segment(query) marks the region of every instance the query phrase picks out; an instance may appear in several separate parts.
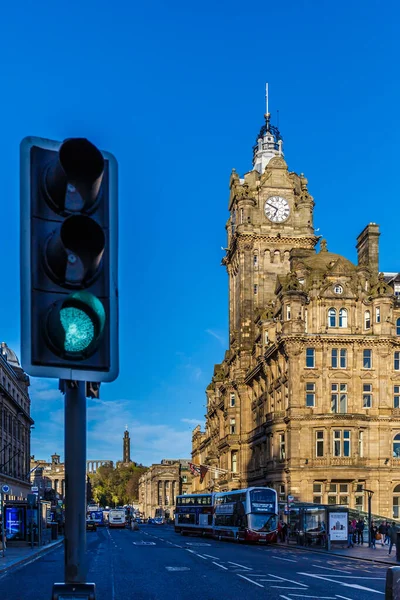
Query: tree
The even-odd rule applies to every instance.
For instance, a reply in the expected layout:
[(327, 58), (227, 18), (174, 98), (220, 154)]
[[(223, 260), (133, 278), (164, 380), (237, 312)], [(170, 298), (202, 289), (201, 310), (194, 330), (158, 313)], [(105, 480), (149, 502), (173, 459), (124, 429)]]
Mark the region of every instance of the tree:
[(108, 466), (100, 467), (97, 472), (89, 475), (92, 488), (92, 494), (95, 501), (101, 506), (125, 505), (137, 501), (139, 496), (138, 492), (139, 484), (139, 477), (148, 469), (140, 465), (138, 466), (134, 464), (127, 466), (118, 466), (115, 468)]

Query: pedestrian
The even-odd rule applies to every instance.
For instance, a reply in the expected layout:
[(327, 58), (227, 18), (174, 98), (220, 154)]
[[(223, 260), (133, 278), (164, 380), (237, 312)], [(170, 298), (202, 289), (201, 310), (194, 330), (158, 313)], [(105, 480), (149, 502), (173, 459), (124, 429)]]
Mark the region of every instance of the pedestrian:
[(397, 536), (398, 530), (395, 522), (392, 522), (392, 524), (389, 529), (389, 534), (390, 538), (389, 543), (389, 550), (388, 554), (390, 555), (392, 550), (393, 545), (396, 545), (397, 541)]
[(370, 533), (370, 547), (376, 549), (376, 541), (378, 533), (378, 529), (374, 522), (374, 521), (371, 522)]
[(386, 528), (385, 535), (384, 544), (387, 545), (385, 544), (389, 545), (390, 539), (390, 525), (388, 521), (386, 521), (385, 524), (385, 530)]
[(288, 526), (286, 522), (285, 522), (282, 527), (281, 534), (282, 538), (282, 542), (285, 542), (287, 537), (288, 530)]
[(383, 547), (384, 543), (387, 528), (385, 522), (383, 522), (379, 525), (378, 532), (381, 537), (380, 538), (380, 542)]
[(363, 535), (365, 524), (364, 519), (360, 517), (360, 518), (357, 523), (356, 530), (357, 528), (357, 543), (359, 546), (360, 542), (362, 544), (364, 543), (364, 539)]
[(354, 528), (352, 521), (349, 520), (348, 527), (348, 548), (353, 547), (354, 547), (353, 536), (355, 531)]

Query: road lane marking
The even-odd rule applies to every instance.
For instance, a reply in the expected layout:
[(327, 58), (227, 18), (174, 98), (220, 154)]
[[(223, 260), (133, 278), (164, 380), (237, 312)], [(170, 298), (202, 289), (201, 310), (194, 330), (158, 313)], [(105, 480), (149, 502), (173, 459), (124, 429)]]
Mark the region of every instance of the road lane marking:
[(225, 570), (228, 570), (228, 568), (220, 564), (213, 561), (213, 564)]
[(336, 595), (336, 598), (340, 598), (346, 600), (353, 600), (351, 599), (350, 598), (339, 595)]
[(270, 557), (278, 560), (281, 560), (289, 562), (299, 562), (296, 560), (288, 559), (276, 556), (274, 556)]
[(181, 567), (167, 566), (164, 568), (168, 571), (173, 571), (173, 572), (177, 571), (188, 571), (191, 569), (188, 567)]
[(370, 580), (386, 580), (386, 578), (384, 577), (366, 577), (350, 575), (330, 575), (330, 577), (343, 578), (353, 579)]
[(138, 545), (153, 546), (157, 544), (155, 542), (151, 542), (140, 541), (136, 542), (132, 542), (134, 546), (135, 545)]
[(209, 558), (213, 558), (212, 559), (218, 560), (218, 557), (213, 556), (205, 554), (203, 555)]
[[(299, 590), (299, 588), (298, 587), (282, 586), (272, 585), (271, 588), (284, 589), (295, 590)], [(266, 581), (264, 580), (259, 580), (262, 581)], [(335, 600), (334, 598), (333, 600)]]
[(351, 584), (339, 581), (336, 579), (330, 579), (321, 575), (300, 572), (297, 574), (311, 577), (322, 580), (333, 582), (340, 585), (354, 589), (356, 589), (373, 592), (381, 595), (385, 595), (385, 593), (383, 592), (377, 591), (377, 590), (356, 584)]
[(211, 545), (212, 544), (206, 543), (188, 542), (186, 542), (186, 545), (200, 547), (210, 547)]
[(289, 595), (294, 596), (297, 598), (317, 598), (317, 600), (335, 600), (336, 596), (304, 596), (304, 594), (291, 594)]
[[(328, 567), (321, 566), (319, 565), (315, 565), (314, 563), (313, 567), (322, 569), (334, 571), (342, 573), (345, 572), (350, 572), (347, 570), (344, 569), (346, 568), (340, 569), (335, 569)], [(352, 570), (351, 568), (350, 570)]]
[(197, 554), (195, 555), (205, 560), (209, 560), (204, 556), (203, 556), (200, 554), (195, 553)]
[(282, 581), (286, 581), (292, 583), (307, 589), (308, 585), (302, 583), (277, 576), (273, 574), (266, 574), (269, 576)]
[(245, 569), (248, 570), (252, 570), (252, 568), (247, 567), (243, 565), (230, 561), (228, 561), (228, 563)]
[[(264, 586), (243, 575), (239, 574), (236, 575), (250, 582), (259, 587), (265, 588), (264, 587)], [(289, 598), (288, 600), (290, 600)]]

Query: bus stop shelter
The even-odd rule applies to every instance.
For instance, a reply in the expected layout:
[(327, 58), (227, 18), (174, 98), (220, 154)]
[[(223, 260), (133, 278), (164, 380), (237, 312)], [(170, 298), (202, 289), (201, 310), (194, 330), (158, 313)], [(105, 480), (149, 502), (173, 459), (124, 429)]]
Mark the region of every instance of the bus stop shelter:
[(289, 505), (288, 514), (288, 542), (304, 546), (312, 546), (312, 545), (329, 548), (336, 546), (347, 545), (348, 541), (348, 528), (349, 514), (348, 507), (341, 505), (329, 505), (306, 503), (293, 503)]

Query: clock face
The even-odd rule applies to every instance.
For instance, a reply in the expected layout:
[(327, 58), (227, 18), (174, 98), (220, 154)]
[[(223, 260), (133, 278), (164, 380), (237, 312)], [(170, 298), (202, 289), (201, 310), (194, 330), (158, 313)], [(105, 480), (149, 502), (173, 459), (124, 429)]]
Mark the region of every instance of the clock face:
[(265, 202), (264, 210), (266, 216), (270, 221), (278, 223), (285, 221), (289, 217), (290, 211), (289, 205), (288, 201), (284, 198), (279, 196), (273, 196), (268, 198)]

